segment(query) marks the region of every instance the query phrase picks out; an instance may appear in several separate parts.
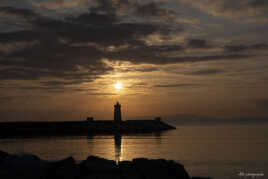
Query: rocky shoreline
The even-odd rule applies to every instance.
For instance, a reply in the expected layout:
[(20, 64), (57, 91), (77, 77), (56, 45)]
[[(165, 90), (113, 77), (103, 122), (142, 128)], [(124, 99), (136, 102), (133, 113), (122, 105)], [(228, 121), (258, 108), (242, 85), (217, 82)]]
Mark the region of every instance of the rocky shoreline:
[(84, 160), (79, 163), (76, 162), (72, 156), (59, 161), (49, 161), (43, 160), (34, 155), (28, 154), (19, 155), (11, 154), (1, 151), (0, 152), (0, 178), (3, 179), (7, 178), (12, 179), (12, 178), (21, 179), (48, 179), (52, 178), (69, 179), (140, 179), (210, 179), (206, 177), (191, 177), (184, 168), (184, 166), (171, 160), (159, 159), (136, 158), (131, 161), (122, 161), (117, 164), (115, 161), (101, 158), (93, 156), (89, 156), (86, 160)]

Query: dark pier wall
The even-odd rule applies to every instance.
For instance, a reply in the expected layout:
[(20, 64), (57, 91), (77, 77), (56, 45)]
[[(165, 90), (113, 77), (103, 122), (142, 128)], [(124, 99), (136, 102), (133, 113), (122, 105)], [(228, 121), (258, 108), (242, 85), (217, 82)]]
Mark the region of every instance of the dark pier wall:
[(95, 135), (102, 134), (115, 134), (119, 133), (123, 134), (132, 133), (139, 133), (154, 132), (172, 129), (176, 129), (175, 128), (161, 121), (157, 120), (136, 120), (122, 121), (119, 125), (113, 121), (96, 121), (77, 121), (55, 122), (10, 122), (0, 123), (0, 137), (10, 136), (14, 136), (37, 135), (42, 135), (46, 136), (53, 135), (84, 135), (97, 134)]

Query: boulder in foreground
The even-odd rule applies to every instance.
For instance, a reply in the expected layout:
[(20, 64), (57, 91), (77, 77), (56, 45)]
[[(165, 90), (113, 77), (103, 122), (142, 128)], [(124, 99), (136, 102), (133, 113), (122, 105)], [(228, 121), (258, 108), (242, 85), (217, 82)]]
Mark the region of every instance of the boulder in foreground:
[[(184, 166), (171, 160), (159, 159), (136, 158), (131, 161), (121, 161), (117, 165), (115, 161), (97, 157), (95, 156), (90, 156), (85, 160), (77, 164), (73, 158), (71, 157), (58, 161), (54, 161), (54, 162), (43, 160), (36, 156), (27, 154), (21, 155), (15, 155), (0, 151), (0, 179), (10, 179), (14, 178), (19, 179), (49, 179), (53, 178), (74, 179), (112, 179), (183, 179), (191, 179)], [(192, 177), (192, 179), (207, 179), (209, 178), (196, 177)]]

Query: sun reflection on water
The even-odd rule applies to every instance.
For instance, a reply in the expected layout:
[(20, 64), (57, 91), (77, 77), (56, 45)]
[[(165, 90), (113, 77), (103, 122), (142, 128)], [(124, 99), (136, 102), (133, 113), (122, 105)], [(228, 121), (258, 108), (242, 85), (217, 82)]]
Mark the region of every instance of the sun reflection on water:
[(120, 161), (122, 161), (122, 157), (121, 152), (122, 152), (121, 150), (121, 146), (122, 136), (120, 134), (116, 134), (115, 136), (114, 134), (114, 139), (115, 153), (115, 160), (117, 165)]

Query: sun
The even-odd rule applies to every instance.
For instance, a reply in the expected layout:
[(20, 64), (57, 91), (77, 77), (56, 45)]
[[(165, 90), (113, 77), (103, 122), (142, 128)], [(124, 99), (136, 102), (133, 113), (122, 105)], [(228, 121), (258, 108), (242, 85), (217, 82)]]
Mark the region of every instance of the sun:
[(114, 84), (114, 88), (118, 90), (120, 90), (122, 88), (122, 84), (118, 82)]

